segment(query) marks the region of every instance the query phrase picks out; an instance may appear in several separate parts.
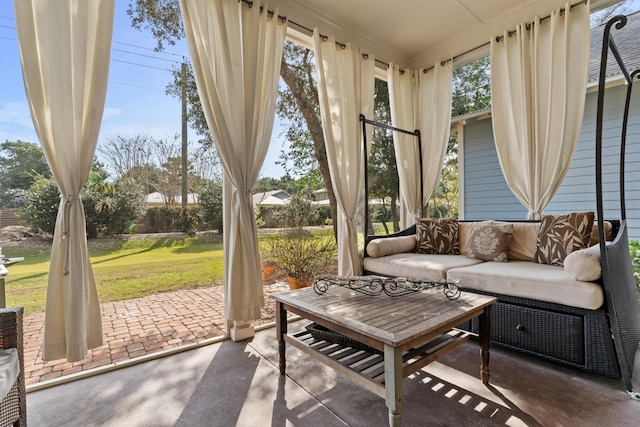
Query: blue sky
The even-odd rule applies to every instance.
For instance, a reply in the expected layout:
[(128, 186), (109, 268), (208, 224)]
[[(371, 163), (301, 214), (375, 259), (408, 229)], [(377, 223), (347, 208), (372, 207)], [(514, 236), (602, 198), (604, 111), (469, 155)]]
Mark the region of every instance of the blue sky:
[[(170, 138), (181, 132), (181, 105), (179, 100), (165, 94), (165, 87), (173, 79), (169, 69), (182, 61), (182, 57), (189, 57), (186, 43), (166, 47), (166, 53), (154, 53), (155, 42), (150, 35), (131, 28), (130, 19), (126, 13), (129, 0), (116, 0), (116, 8), (108, 90), (98, 146), (107, 139), (117, 136), (147, 135), (157, 139)], [(34, 143), (38, 142), (29, 111), (24, 90), (17, 40), (12, 0), (0, 0), (0, 142), (20, 140)], [(275, 123), (271, 146), (261, 173), (262, 177), (281, 177), (284, 173), (282, 167), (275, 164), (281, 149), (281, 143), (277, 137), (281, 132), (280, 123)], [(189, 140), (197, 141), (196, 133), (190, 130)]]

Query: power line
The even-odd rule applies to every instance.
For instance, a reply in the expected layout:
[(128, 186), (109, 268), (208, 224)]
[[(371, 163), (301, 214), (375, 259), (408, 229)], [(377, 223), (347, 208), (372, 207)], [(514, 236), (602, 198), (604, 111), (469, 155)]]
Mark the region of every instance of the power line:
[(120, 49), (112, 48), (112, 51), (124, 53), (138, 56), (155, 59), (163, 61), (170, 62), (176, 64), (180, 64), (183, 62), (170, 59), (156, 57), (139, 53)]
[(151, 90), (160, 91), (164, 92), (167, 89), (162, 89), (145, 86), (139, 85), (134, 85), (132, 84), (119, 82), (109, 81), (109, 84), (113, 84), (126, 86)]
[(117, 41), (113, 41), (114, 44), (118, 44), (133, 47), (144, 50), (148, 50), (153, 52), (156, 53), (169, 55), (178, 57), (183, 58), (186, 56), (170, 52), (164, 51), (158, 51), (154, 49), (136, 45), (128, 43)]
[(153, 69), (163, 71), (172, 72), (172, 70), (171, 69), (156, 67), (148, 65), (140, 64), (132, 62), (115, 59), (111, 59), (111, 61), (116, 62), (137, 66), (145, 68)]

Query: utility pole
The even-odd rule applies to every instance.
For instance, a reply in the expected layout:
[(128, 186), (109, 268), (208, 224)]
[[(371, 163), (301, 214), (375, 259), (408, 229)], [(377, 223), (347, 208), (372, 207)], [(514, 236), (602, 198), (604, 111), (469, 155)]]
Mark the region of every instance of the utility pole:
[(188, 128), (187, 126), (188, 122), (187, 117), (187, 93), (186, 88), (187, 80), (187, 67), (186, 58), (183, 59), (181, 70), (182, 77), (181, 81), (182, 91), (181, 95), (182, 111), (182, 153), (181, 157), (182, 163), (182, 200), (181, 198), (183, 212), (186, 212), (188, 201), (188, 143), (187, 132)]

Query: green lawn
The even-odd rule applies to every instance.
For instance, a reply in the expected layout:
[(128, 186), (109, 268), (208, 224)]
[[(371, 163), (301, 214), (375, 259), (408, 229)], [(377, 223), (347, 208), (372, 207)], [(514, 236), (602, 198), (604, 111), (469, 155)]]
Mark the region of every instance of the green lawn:
[[(191, 238), (163, 237), (153, 238), (103, 238), (88, 240), (89, 252), (100, 301), (105, 302), (136, 298), (179, 289), (210, 285), (223, 280), (223, 249), (222, 238), (217, 236), (199, 236)], [(23, 306), (26, 314), (30, 314), (44, 311), (45, 306), (50, 254), (50, 246), (45, 247), (4, 247), (2, 251), (6, 257), (25, 257), (24, 261), (10, 267), (5, 287), (7, 306)], [(332, 235), (332, 228), (312, 232), (315, 237)]]
[[(133, 239), (103, 238), (89, 241), (89, 251), (100, 300), (104, 302), (135, 298), (178, 289), (209, 285), (223, 280), (223, 262), (222, 239), (217, 237), (178, 238), (170, 237)], [(26, 314), (44, 311), (46, 295), (50, 248), (46, 247), (29, 248), (5, 247), (2, 252), (8, 257), (25, 257), (24, 261), (10, 267), (9, 275), (6, 279), (6, 294), (7, 306), (23, 306)]]

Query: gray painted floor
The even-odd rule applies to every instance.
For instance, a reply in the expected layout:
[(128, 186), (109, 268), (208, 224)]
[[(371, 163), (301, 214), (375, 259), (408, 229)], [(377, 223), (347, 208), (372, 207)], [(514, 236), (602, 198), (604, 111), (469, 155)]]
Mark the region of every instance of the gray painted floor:
[[(287, 377), (279, 376), (277, 364), (277, 345), (273, 328), (256, 333), (254, 340), (236, 343), (229, 340), (194, 350), (31, 393), (27, 395), (28, 421), (29, 426), (374, 426), (387, 426), (387, 411), (384, 400), (289, 346), (287, 353)], [(640, 426), (640, 402), (628, 398), (620, 382), (586, 374), (494, 347), (491, 354), (491, 386), (484, 386), (479, 379), (479, 353), (476, 342), (468, 342), (464, 346), (435, 362), (405, 381), (403, 420), (405, 426), (474, 426), (497, 425), (524, 426)], [(290, 330), (306, 324), (298, 321)]]

